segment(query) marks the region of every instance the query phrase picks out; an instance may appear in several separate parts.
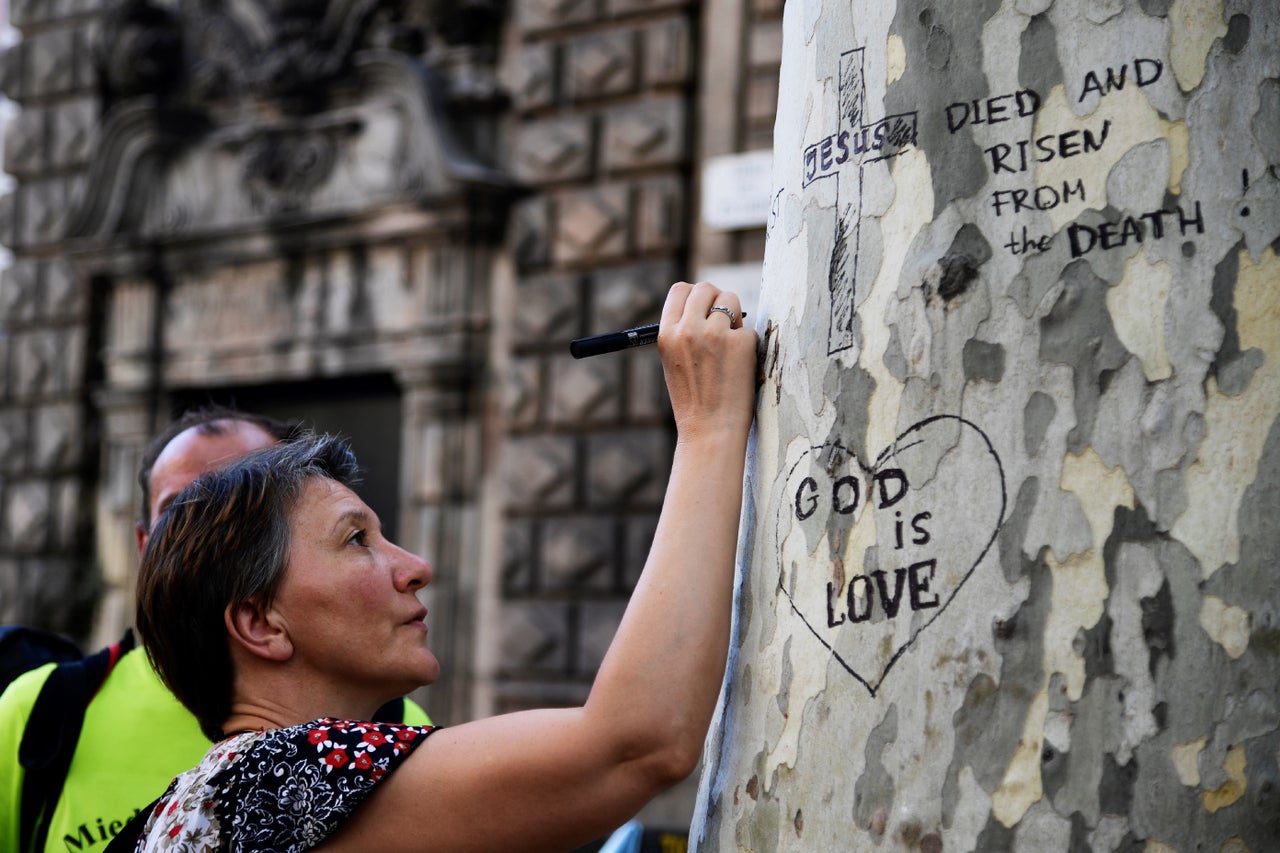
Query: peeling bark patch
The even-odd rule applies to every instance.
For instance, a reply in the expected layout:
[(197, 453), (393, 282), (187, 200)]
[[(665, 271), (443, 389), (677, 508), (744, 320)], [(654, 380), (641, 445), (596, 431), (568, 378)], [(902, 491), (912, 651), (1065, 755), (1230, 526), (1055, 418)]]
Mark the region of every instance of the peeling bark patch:
[(1006, 827), (997, 820), (994, 815), (991, 815), (982, 831), (979, 835), (974, 850), (979, 851), (991, 851), (991, 853), (1011, 853), (1017, 849), (1015, 841), (1015, 832), (1013, 828)]
[(783, 652), (783, 662), (778, 691), (775, 699), (780, 713), (785, 717), (788, 715), (791, 681), (792, 677), (791, 648), (792, 638), (788, 637), (784, 643)]
[(1098, 789), (1098, 800), (1101, 811), (1105, 813), (1123, 815), (1131, 813), (1135, 782), (1138, 770), (1136, 761), (1131, 761), (1127, 764), (1120, 765), (1112, 753), (1102, 755), (1102, 774)]
[(1151, 383), (1170, 378), (1173, 372), (1167, 353), (1164, 318), (1174, 284), (1172, 268), (1165, 262), (1150, 263), (1144, 253), (1137, 253), (1125, 263), (1123, 280), (1106, 292), (1106, 300), (1118, 338), (1141, 362), (1145, 378)]
[(1280, 480), (1280, 420), (1273, 426), (1263, 447), (1253, 482), (1244, 494), (1238, 523), (1242, 539), (1239, 562), (1226, 568), (1209, 582), (1205, 591), (1233, 604), (1247, 606), (1252, 615), (1250, 646), (1269, 655), (1271, 660), (1280, 660), (1280, 595), (1277, 591), (1277, 566), (1280, 561)]
[(1247, 611), (1242, 608), (1225, 604), (1220, 598), (1211, 595), (1204, 598), (1200, 614), (1199, 624), (1212, 639), (1223, 647), (1229, 657), (1233, 659), (1241, 658), (1247, 648), (1249, 637), (1249, 616)]
[(1052, 310), (1040, 323), (1041, 333), (1040, 356), (1042, 360), (1072, 365), (1076, 423), (1068, 438), (1068, 449), (1075, 454), (1081, 452), (1090, 442), (1102, 389), (1103, 376), (1119, 368), (1129, 355), (1116, 336), (1105, 301), (1106, 286), (1081, 260), (1069, 265), (1063, 273), (1063, 288)]
[(1184, 786), (1194, 788), (1200, 784), (1200, 775), (1198, 767), (1199, 754), (1203, 751), (1207, 739), (1203, 736), (1186, 743), (1175, 743), (1171, 751), (1171, 756), (1178, 778)]
[(1227, 34), (1228, 30), (1226, 23), (1222, 19), (1222, 0), (1178, 0), (1178, 12), (1169, 17), (1171, 38), (1170, 49), (1170, 63), (1181, 90), (1188, 93), (1199, 86), (1205, 76), (1210, 49), (1214, 42)]
[[(1226, 253), (1214, 270), (1213, 285), (1210, 307), (1222, 324), (1224, 331), (1223, 339), (1210, 368), (1210, 375), (1218, 376), (1242, 357), (1236, 323), (1237, 314), (1234, 302), (1234, 289), (1239, 274), (1238, 251), (1231, 251)], [(1223, 388), (1224, 393), (1237, 394), (1243, 389), (1236, 380), (1230, 389)]]
[(1067, 853), (1092, 853), (1092, 847), (1089, 842), (1089, 828), (1080, 812), (1075, 812), (1070, 817), (1070, 835)]
[(1272, 78), (1263, 81), (1258, 90), (1259, 106), (1251, 121), (1252, 134), (1267, 162), (1273, 164), (1270, 169), (1273, 178), (1280, 167), (1280, 78)]
[(780, 813), (778, 802), (766, 801), (758, 804), (744, 815), (737, 828), (739, 848), (765, 853), (776, 853), (778, 846), (778, 830), (785, 816)]
[(1004, 374), (1004, 349), (1001, 345), (972, 339), (965, 343), (962, 359), (966, 380), (971, 381), (979, 380), (995, 383), (999, 382)]
[(1239, 745), (1232, 745), (1227, 751), (1223, 766), (1228, 778), (1226, 782), (1213, 791), (1203, 792), (1202, 799), (1205, 810), (1212, 814), (1235, 803), (1244, 795), (1246, 786), (1246, 757), (1244, 748)]
[(909, 367), (904, 353), (898, 325), (894, 324), (889, 327), (889, 340), (884, 353), (883, 362), (892, 377), (900, 382), (905, 381), (909, 374)]
[(1078, 652), (1084, 660), (1085, 682), (1102, 677), (1115, 675), (1115, 661), (1111, 644), (1112, 622), (1110, 617), (1104, 613), (1093, 626), (1081, 629), (1082, 647)]
[(1148, 667), (1151, 675), (1154, 676), (1162, 659), (1172, 658), (1176, 652), (1173, 627), (1174, 614), (1171, 591), (1167, 579), (1154, 597), (1142, 598), (1140, 602), (1142, 617), (1141, 621), (1143, 636), (1148, 652)]
[(898, 714), (896, 705), (891, 705), (881, 722), (872, 730), (865, 744), (865, 770), (854, 785), (854, 818), (858, 825), (872, 827), (877, 813), (887, 813), (892, 811), (895, 793), (894, 779), (882, 762), (882, 755), (887, 745), (896, 741), (898, 734)]
[(943, 70), (950, 62), (952, 47), (952, 39), (945, 29), (937, 25), (929, 25), (925, 51), (926, 61), (931, 69), (938, 71)]
[(1028, 456), (1034, 457), (1039, 455), (1043, 446), (1047, 431), (1057, 412), (1057, 407), (1052, 397), (1038, 390), (1031, 394), (1024, 409), (1023, 420), (1024, 448)]
[(965, 223), (951, 242), (951, 246), (938, 262), (938, 294), (944, 303), (964, 294), (978, 275), (978, 270), (991, 259), (991, 245), (973, 223)]
[(1280, 732), (1273, 732), (1266, 736), (1254, 739), (1246, 747), (1246, 766), (1251, 768), (1247, 804), (1257, 826), (1258, 837), (1266, 839), (1280, 838)]
[(1227, 31), (1222, 43), (1223, 50), (1234, 55), (1240, 54), (1248, 43), (1250, 32), (1250, 19), (1248, 15), (1237, 14), (1232, 16), (1228, 22)]
[(1063, 72), (1058, 55), (1056, 30), (1047, 14), (1041, 13), (1033, 17), (1021, 35), (1018, 77), (1020, 86), (1039, 92), (1048, 92), (1054, 86), (1063, 82)]
[(944, 302), (950, 302), (967, 291), (971, 282), (977, 277), (978, 266), (973, 258), (963, 254), (948, 254), (939, 261), (940, 273), (937, 288), (937, 292)]

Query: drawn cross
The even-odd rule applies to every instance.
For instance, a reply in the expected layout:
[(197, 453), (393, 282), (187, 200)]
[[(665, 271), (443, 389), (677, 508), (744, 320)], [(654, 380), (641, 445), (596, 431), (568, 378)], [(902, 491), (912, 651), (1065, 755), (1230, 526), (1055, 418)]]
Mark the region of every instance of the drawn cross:
[[(803, 187), (834, 175), (836, 179), (836, 225), (828, 281), (831, 304), (828, 355), (851, 348), (854, 344), (853, 323), (864, 175), (863, 166), (893, 157), (915, 144), (917, 133), (917, 112), (913, 111), (889, 116), (865, 124), (866, 85), (863, 66), (865, 48), (857, 48), (841, 53), (839, 68), (839, 102), (840, 130), (805, 148)], [(842, 205), (840, 197), (840, 173), (858, 166), (856, 191), (852, 202)]]

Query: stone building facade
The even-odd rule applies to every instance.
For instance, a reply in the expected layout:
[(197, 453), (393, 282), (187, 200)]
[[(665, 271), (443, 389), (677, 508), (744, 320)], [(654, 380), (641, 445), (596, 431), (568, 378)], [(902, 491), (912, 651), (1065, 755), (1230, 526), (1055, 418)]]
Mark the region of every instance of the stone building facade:
[[(535, 705), (581, 702), (641, 567), (660, 503), (674, 436), (653, 349), (576, 362), (567, 355), (571, 337), (653, 321), (670, 282), (711, 272), (754, 288), (764, 244), (763, 217), (709, 222), (706, 194), (744, 193), (744, 187), (703, 182), (712, 166), (733, 170), (737, 155), (770, 148), (781, 47), (781, 0), (503, 0), (348, 2), (133, 0), (10, 0), (10, 17), (22, 40), (0, 57), (0, 90), (21, 108), (5, 129), (3, 169), (17, 182), (0, 205), (0, 242), (14, 254), (0, 281), (0, 620), (50, 626), (93, 646), (116, 636), (131, 620), (138, 457), (148, 437), (178, 408), (210, 399), (304, 419), (348, 433), (382, 476), (369, 498), (405, 546), (434, 561), (432, 638), (450, 673), (421, 700), (444, 723)], [(693, 798), (681, 790), (650, 812), (657, 823), (687, 824)]]

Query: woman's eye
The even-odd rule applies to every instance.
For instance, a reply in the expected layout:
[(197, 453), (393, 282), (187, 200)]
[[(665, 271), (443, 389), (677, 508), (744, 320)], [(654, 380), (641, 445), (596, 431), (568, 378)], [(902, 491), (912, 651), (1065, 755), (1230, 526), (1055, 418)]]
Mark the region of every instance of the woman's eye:
[(367, 542), (367, 532), (364, 530), (358, 530), (351, 535), (348, 541), (349, 543), (364, 546)]

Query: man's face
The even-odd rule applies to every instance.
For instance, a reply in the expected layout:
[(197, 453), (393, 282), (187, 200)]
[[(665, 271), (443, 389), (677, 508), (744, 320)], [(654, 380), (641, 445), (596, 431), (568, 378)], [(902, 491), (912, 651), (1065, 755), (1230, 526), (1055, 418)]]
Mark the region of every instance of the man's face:
[[(150, 493), (149, 514), (152, 525), (178, 494), (203, 473), (219, 469), (252, 451), (268, 447), (277, 443), (277, 439), (265, 429), (246, 421), (222, 420), (213, 423), (222, 428), (218, 435), (202, 433), (198, 427), (189, 428), (173, 438), (156, 459), (150, 475)], [(150, 537), (150, 530), (139, 524), (136, 531), (138, 553), (140, 558)]]

